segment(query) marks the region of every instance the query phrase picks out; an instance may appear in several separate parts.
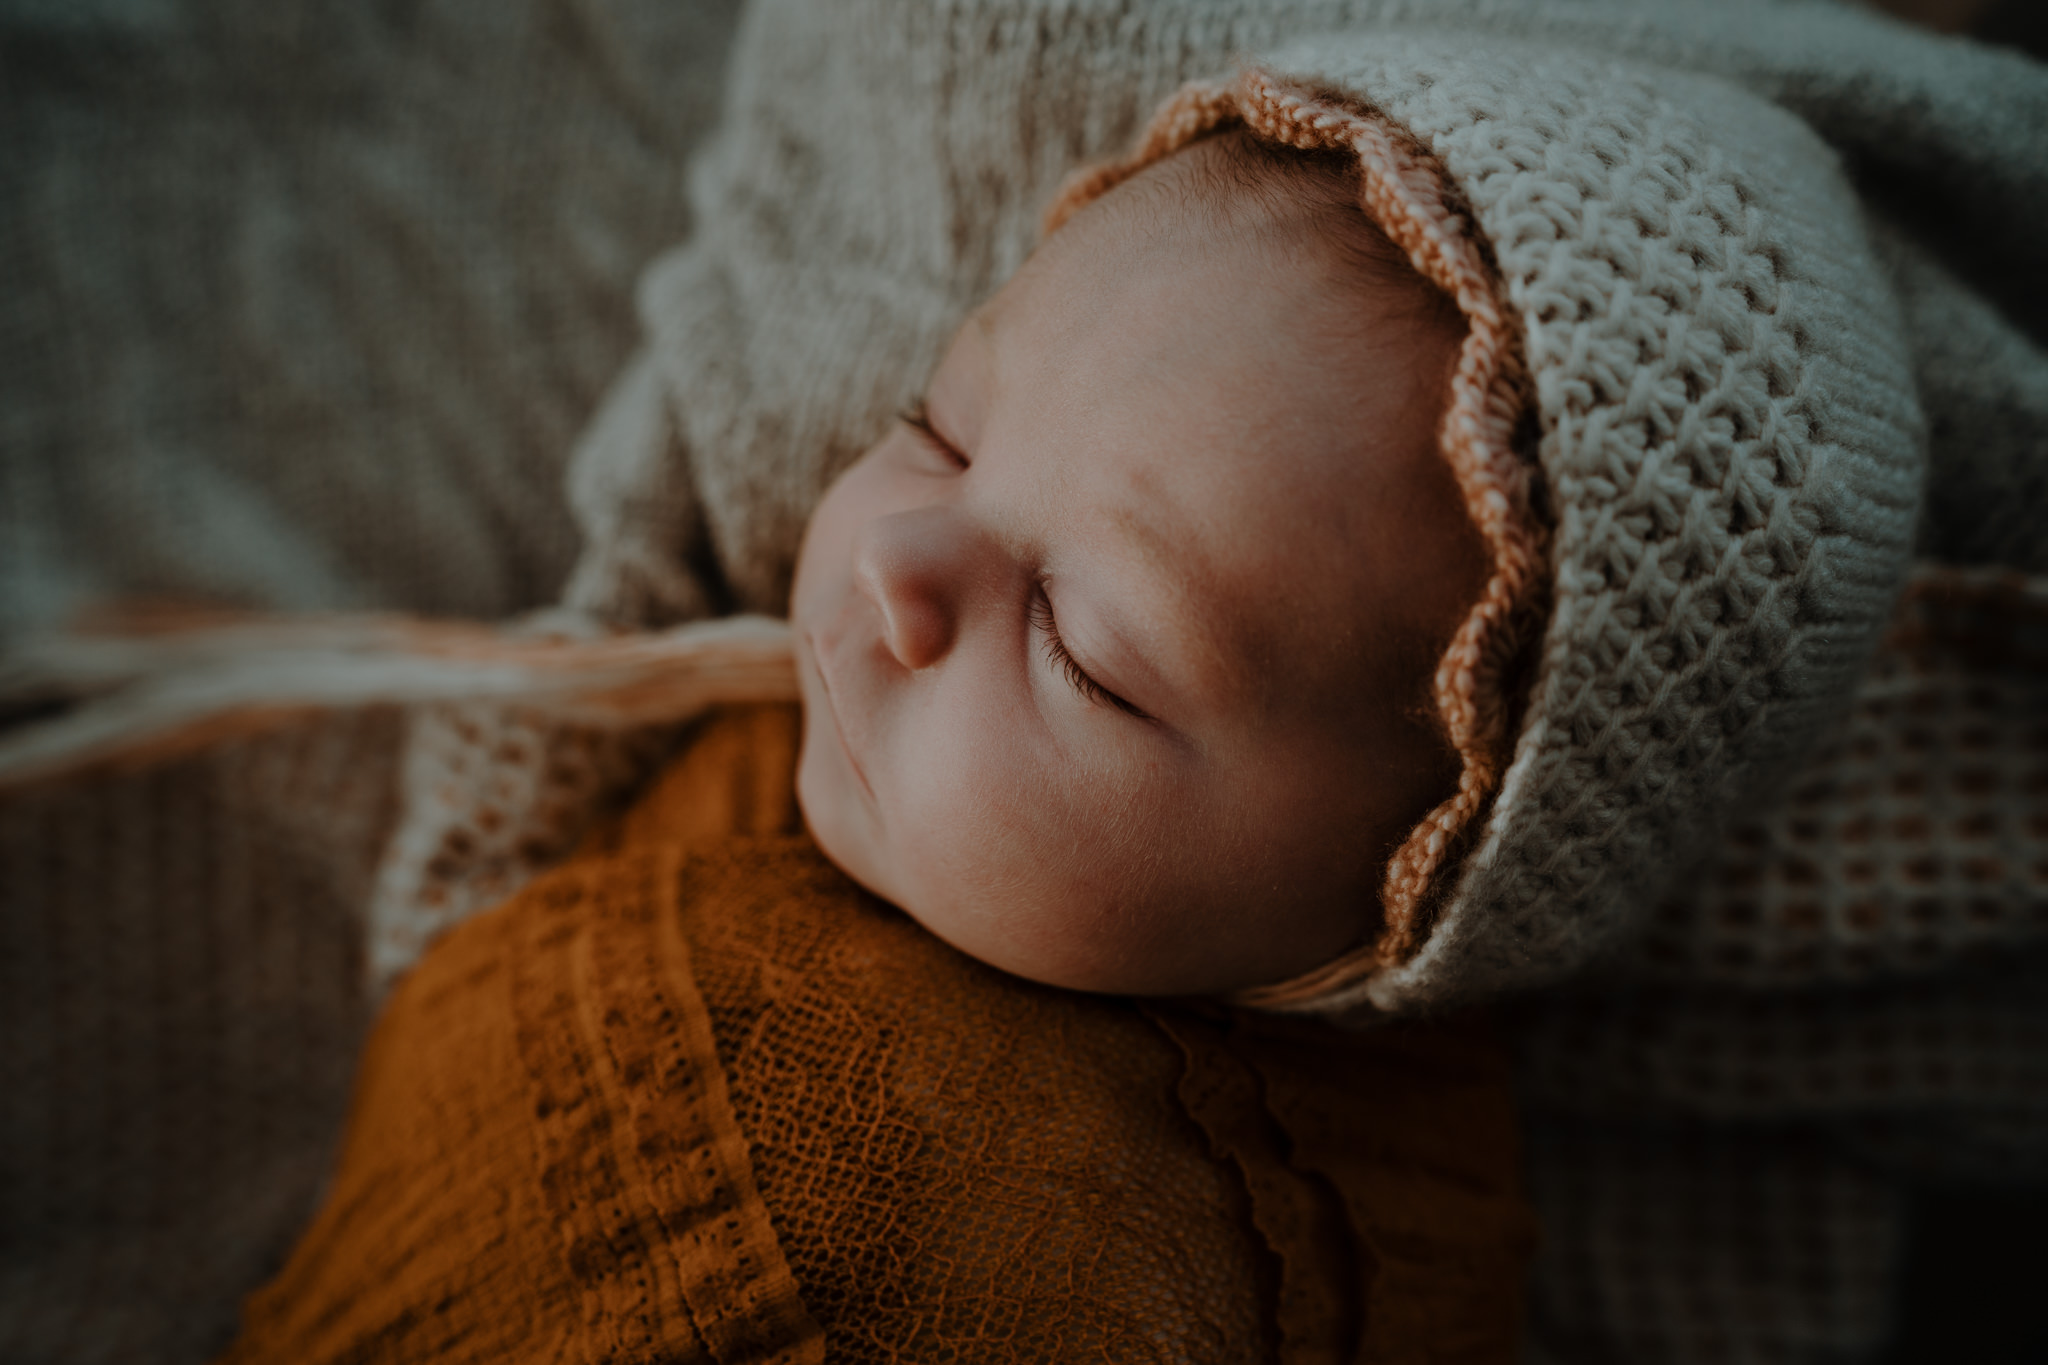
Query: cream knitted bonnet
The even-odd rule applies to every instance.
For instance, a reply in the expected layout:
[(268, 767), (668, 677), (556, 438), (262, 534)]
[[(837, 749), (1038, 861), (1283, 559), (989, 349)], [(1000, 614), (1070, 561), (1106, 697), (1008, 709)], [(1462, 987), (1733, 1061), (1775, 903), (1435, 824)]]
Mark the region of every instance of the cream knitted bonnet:
[[(1435, 701), (1464, 768), (1458, 788), (1392, 855), (1383, 887), (1384, 926), (1377, 939), (1298, 979), (1246, 993), (1246, 1004), (1323, 1014), (1412, 1009), (1559, 979), (1627, 935), (1631, 912), (1707, 851), (1736, 806), (1762, 797), (1852, 688), (1887, 617), (1910, 550), (1920, 473), (1915, 410), (1898, 326), (1831, 154), (1799, 123), (1715, 81), (1645, 74), (1544, 49), (1523, 53), (1386, 38), (1292, 48), (1220, 84), (1190, 84), (1162, 108), (1131, 158), (1078, 175), (1049, 214), (1049, 227), (1116, 182), (1207, 133), (1236, 124), (1289, 146), (1349, 148), (1359, 159), (1362, 207), (1468, 319), (1440, 442), (1493, 559), (1491, 580), (1437, 669)], [(1514, 664), (1528, 650), (1535, 668), (1525, 701), (1514, 693)]]

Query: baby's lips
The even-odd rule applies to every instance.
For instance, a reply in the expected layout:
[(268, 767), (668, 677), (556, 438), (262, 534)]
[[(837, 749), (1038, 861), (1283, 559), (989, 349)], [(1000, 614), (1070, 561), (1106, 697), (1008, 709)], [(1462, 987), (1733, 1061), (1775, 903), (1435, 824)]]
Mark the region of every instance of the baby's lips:
[(800, 655), (803, 669), (816, 678), (819, 704), (812, 708), (824, 713), (838, 745), (868, 802), (875, 802), (875, 792), (846, 727), (840, 705), (841, 692), (835, 689), (829, 657), (826, 652), (818, 647), (818, 641), (808, 633), (801, 633), (798, 638), (803, 642)]

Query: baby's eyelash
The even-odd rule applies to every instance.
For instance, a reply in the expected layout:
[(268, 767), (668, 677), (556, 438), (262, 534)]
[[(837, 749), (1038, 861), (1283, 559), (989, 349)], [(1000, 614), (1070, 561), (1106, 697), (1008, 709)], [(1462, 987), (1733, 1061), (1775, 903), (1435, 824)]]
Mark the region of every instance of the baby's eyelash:
[(968, 463), (964, 454), (942, 436), (931, 421), (924, 398), (920, 398), (898, 413), (898, 420), (920, 435), (926, 443), (963, 467)]
[(1102, 686), (1086, 673), (1069, 652), (1059, 634), (1049, 600), (1041, 585), (1032, 595), (1028, 609), (1030, 622), (1045, 638), (1046, 653), (1055, 666), (1060, 669), (1071, 686), (1091, 702), (1110, 705), (1138, 719), (1150, 720), (1146, 713)]

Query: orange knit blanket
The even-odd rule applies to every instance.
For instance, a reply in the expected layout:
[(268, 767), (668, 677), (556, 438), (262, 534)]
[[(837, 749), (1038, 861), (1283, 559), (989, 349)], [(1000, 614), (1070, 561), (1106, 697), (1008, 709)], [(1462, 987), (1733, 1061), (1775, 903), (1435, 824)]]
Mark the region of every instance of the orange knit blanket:
[(559, 871), (443, 938), (394, 994), (363, 1061), (342, 1160), (324, 1207), (277, 1279), (251, 1299), (230, 1362), (594, 1360), (615, 1361), (926, 1360), (1510, 1360), (1517, 1344), (1521, 1271), (1531, 1245), (1503, 1058), (1481, 1025), (1405, 1025), (1358, 1036), (1194, 1006), (1158, 1006), (1058, 992), (1010, 979), (955, 953), (845, 880), (801, 835), (790, 784), (799, 721), (791, 708), (757, 707), (716, 714), (644, 799)]

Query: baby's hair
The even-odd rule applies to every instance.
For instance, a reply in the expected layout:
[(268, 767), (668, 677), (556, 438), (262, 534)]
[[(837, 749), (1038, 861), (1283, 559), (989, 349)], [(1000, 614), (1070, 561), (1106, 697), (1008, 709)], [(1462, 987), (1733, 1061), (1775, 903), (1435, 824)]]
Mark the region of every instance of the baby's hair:
[(1195, 204), (1214, 209), (1227, 203), (1256, 205), (1263, 213), (1244, 227), (1252, 231), (1283, 216), (1305, 214), (1327, 229), (1325, 239), (1362, 283), (1392, 292), (1417, 315), (1461, 328), (1464, 322), (1455, 302), (1416, 271), (1401, 248), (1360, 207), (1361, 177), (1356, 155), (1338, 148), (1301, 149), (1268, 140), (1240, 126), (1206, 137), (1159, 164), (1165, 175), (1139, 178)]

